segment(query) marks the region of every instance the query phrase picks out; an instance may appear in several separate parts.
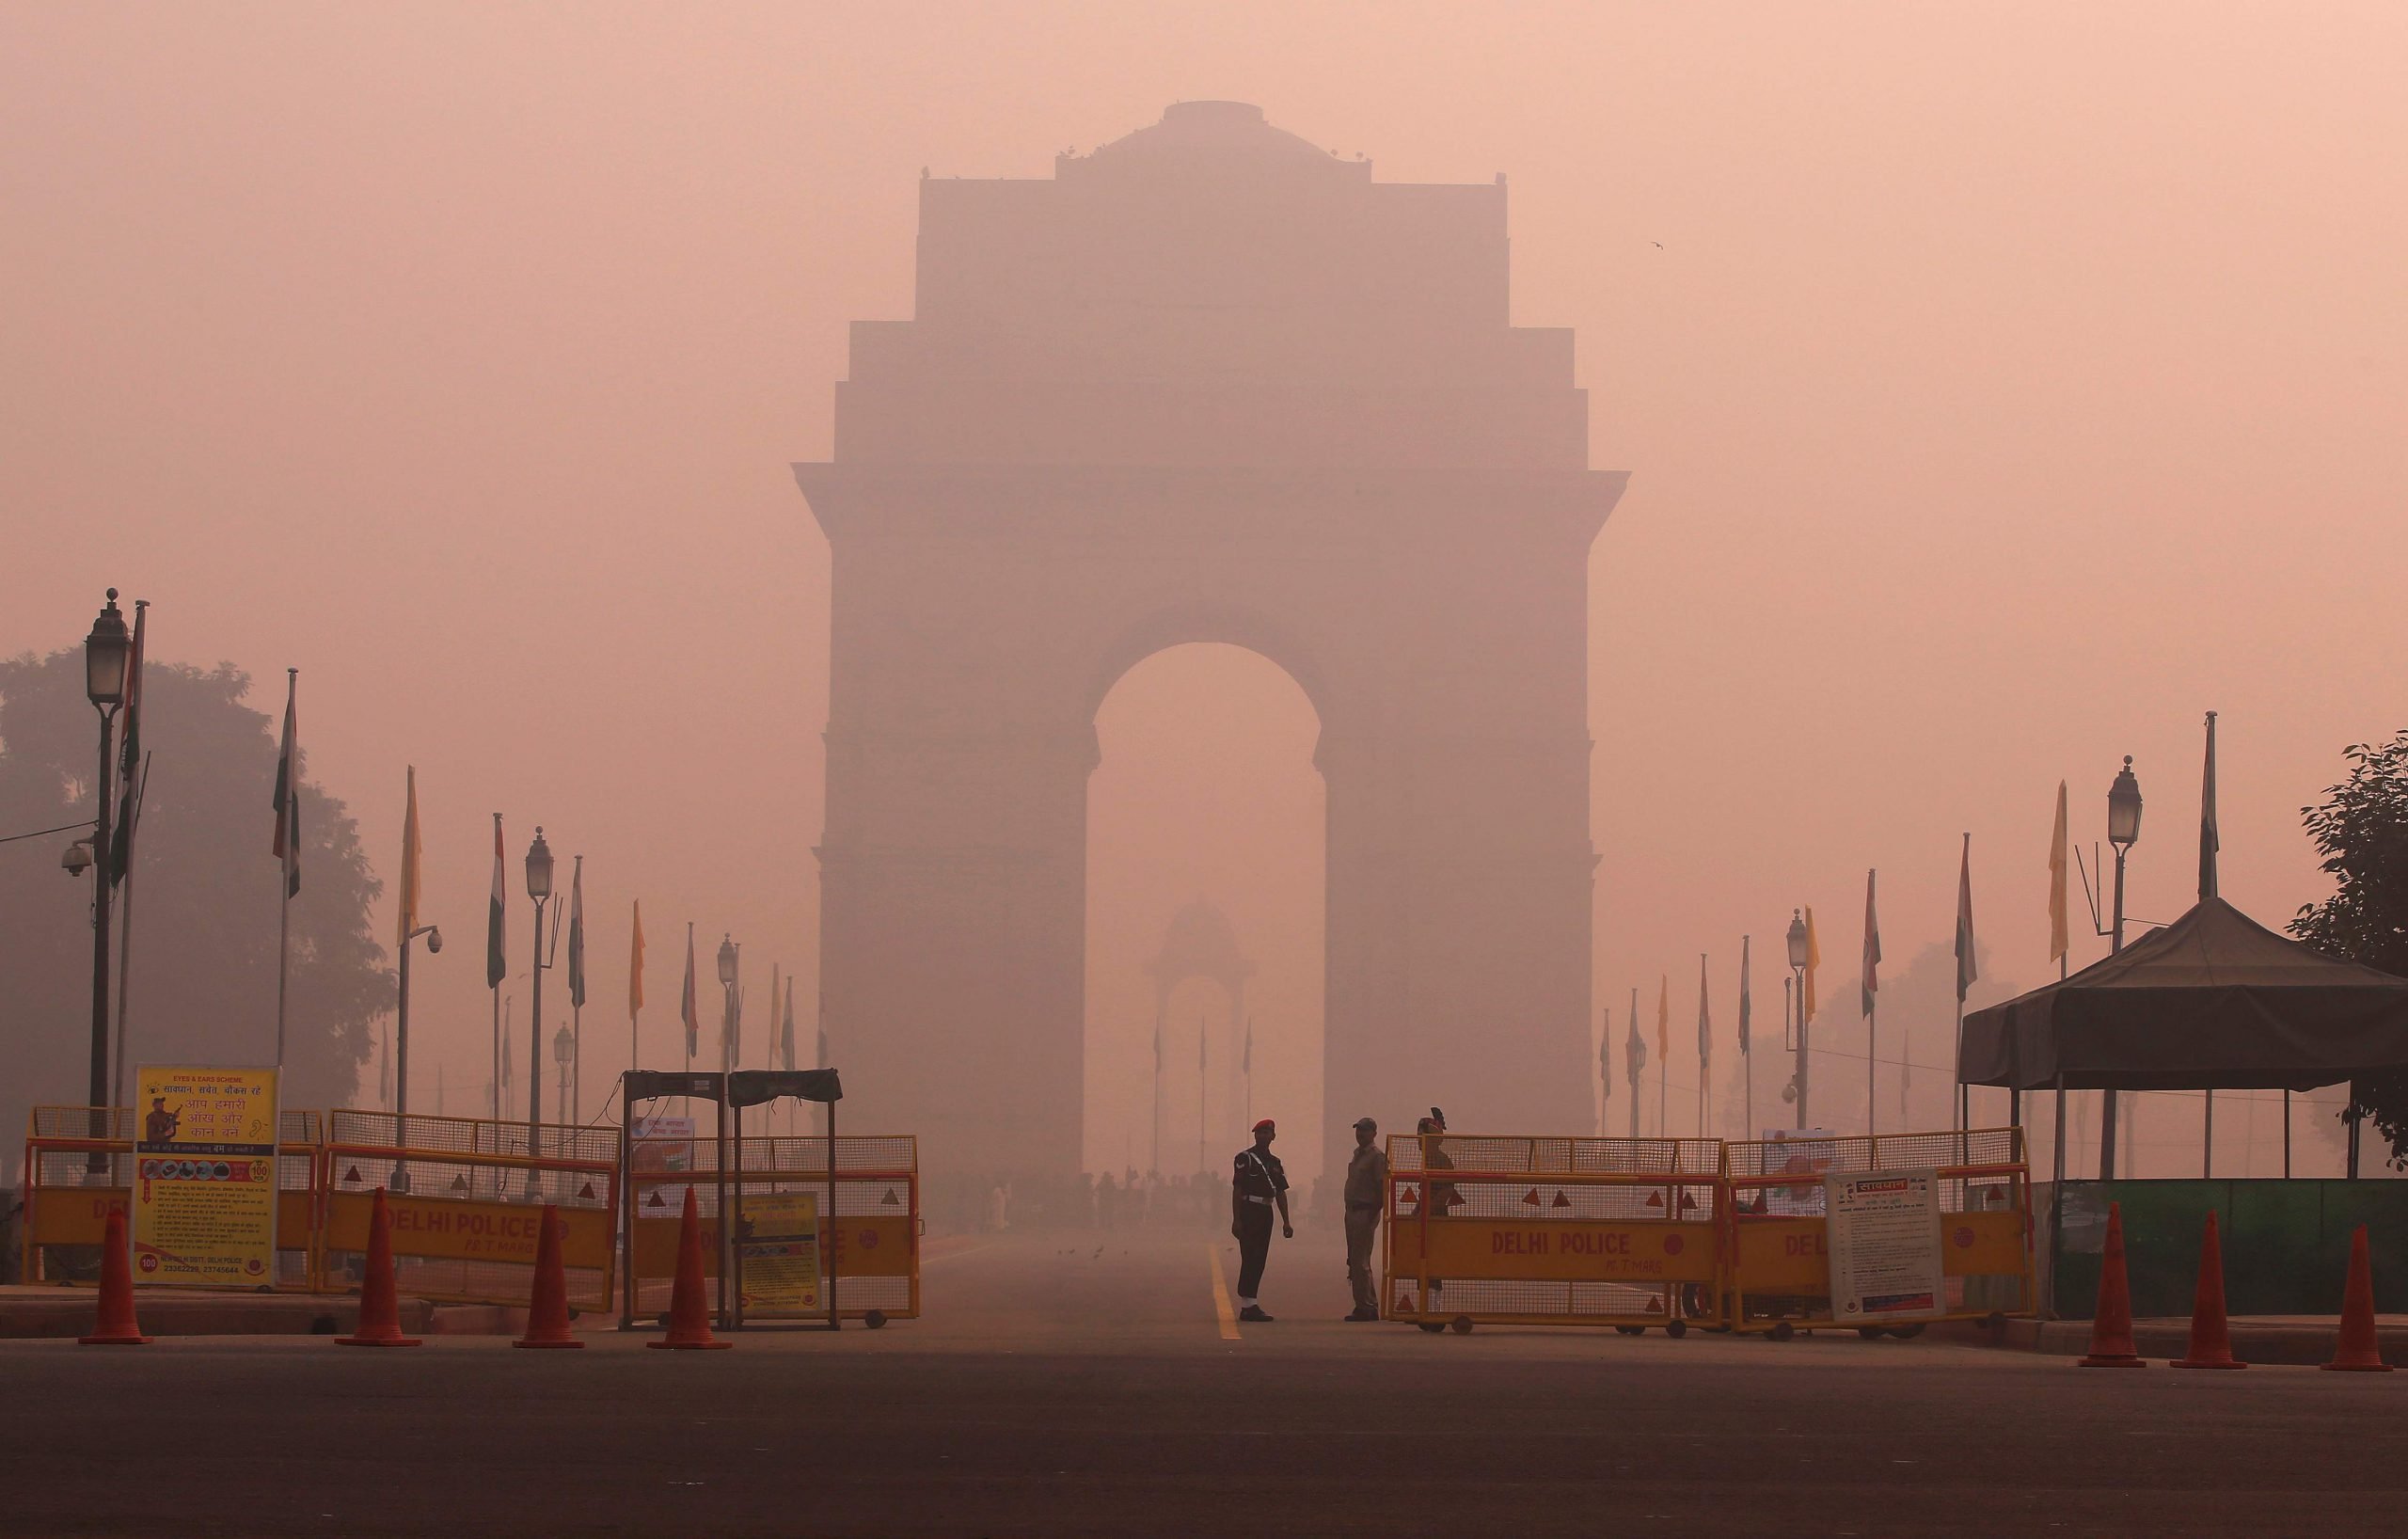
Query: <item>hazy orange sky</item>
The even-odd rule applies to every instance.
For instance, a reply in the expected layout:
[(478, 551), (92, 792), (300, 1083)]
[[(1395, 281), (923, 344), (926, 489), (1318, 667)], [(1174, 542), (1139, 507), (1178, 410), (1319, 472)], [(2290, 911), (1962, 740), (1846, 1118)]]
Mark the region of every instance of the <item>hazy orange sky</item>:
[[(826, 547), (786, 468), (826, 454), (848, 320), (909, 315), (918, 176), (1034, 176), (1191, 98), (1232, 98), (1393, 181), (1510, 182), (1515, 323), (1576, 327), (1596, 464), (1633, 478), (1592, 560), (1598, 1000), (1713, 952), (1722, 992), (1743, 930), (1772, 946), (1794, 904), (1815, 904), (1845, 999), (1866, 867), (1877, 866), (1893, 958), (1950, 933), (1959, 831), (1972, 832), (1979, 927), (2007, 977), (2045, 976), (2045, 843), (2056, 781), (2071, 779), (2077, 836), (2095, 837), (2118, 756), (2134, 754), (2149, 805), (2131, 907), (2166, 920), (2189, 902), (2202, 710), (2221, 710), (2225, 893), (2270, 924), (2322, 891), (2296, 810), (2340, 772), (2340, 747), (2400, 728), (2408, 430), (2408, 10), (2397, 5), (1252, 6), (1215, 4), (825, 6), (27, 5), (0, 6), (0, 484), (13, 559), (0, 563), (0, 651), (71, 645), (109, 584), (150, 599), (159, 655), (274, 676), (301, 667), (304, 745), (390, 876), (405, 764), (417, 764), (427, 833), (427, 910), (455, 944), (417, 973), (420, 1106), (438, 1060), (482, 1091), (487, 1011), (478, 948), (493, 810), (507, 814), (515, 953), (527, 931), (516, 860), (536, 822), (588, 865), (597, 1029), (619, 1043), (626, 900), (642, 897), (653, 944), (648, 1039), (671, 1052), (681, 922), (746, 940), (749, 976), (798, 966), (809, 1039), (828, 630)], [(1266, 663), (1209, 651), (1146, 664), (1106, 703), (1095, 794), (1090, 1156), (1140, 1141), (1149, 995), (1137, 965), (1180, 901), (1212, 896), (1262, 964), (1263, 1103), (1315, 1121), (1320, 860), (1310, 707)]]

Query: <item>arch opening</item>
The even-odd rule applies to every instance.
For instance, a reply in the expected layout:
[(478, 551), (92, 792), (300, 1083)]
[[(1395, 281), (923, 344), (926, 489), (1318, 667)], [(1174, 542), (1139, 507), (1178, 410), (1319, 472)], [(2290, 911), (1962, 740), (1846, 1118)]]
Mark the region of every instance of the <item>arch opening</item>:
[(1225, 1168), (1254, 1117), (1277, 1119), (1283, 1157), (1299, 1178), (1320, 1168), (1323, 1063), (1326, 798), (1314, 757), (1323, 719), (1298, 677), (1260, 652), (1228, 643), (1187, 641), (1145, 653), (1101, 690), (1094, 718), (1098, 754), (1087, 792), (1083, 1163), (1088, 1170), (1188, 1176)]

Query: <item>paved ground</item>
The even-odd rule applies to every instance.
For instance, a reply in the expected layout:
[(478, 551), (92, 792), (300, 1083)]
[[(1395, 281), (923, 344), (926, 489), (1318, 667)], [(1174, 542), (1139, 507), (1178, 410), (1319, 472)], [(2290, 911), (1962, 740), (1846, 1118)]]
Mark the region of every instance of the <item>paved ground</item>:
[(2408, 1511), (2408, 1374), (2346, 1375), (2269, 1366), (2234, 1373), (2083, 1372), (2057, 1358), (1934, 1342), (1791, 1341), (1483, 1329), (1466, 1338), (1337, 1322), (1344, 1303), (1337, 1253), (1303, 1242), (1275, 1250), (1265, 1303), (1284, 1317), (1273, 1325), (1229, 1326), (1216, 1298), (1235, 1257), (1204, 1238), (1083, 1236), (976, 1243), (943, 1250), (926, 1267), (927, 1319), (871, 1333), (752, 1332), (727, 1354), (663, 1354), (610, 1335), (580, 1353), (515, 1353), (497, 1341), (448, 1338), (411, 1352), (361, 1353), (310, 1338), (186, 1339), (114, 1352), (44, 1341), (0, 1341), (0, 1534), (683, 1535), (1448, 1534), (2392, 1533)]

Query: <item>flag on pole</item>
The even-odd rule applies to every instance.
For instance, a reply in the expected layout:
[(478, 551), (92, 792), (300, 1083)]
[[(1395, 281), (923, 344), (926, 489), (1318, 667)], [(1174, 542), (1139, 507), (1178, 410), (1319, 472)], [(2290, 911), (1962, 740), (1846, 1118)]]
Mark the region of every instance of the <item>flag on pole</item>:
[(1751, 1013), (1751, 938), (1743, 936), (1743, 954), (1738, 1012), (1738, 1047), (1743, 1056), (1750, 1054)]
[(300, 883), (298, 865), (299, 832), (296, 729), (297, 669), (288, 669), (288, 701), (284, 720), (272, 803), (277, 816), (272, 849), (282, 864), (287, 897), (297, 895)]
[(1659, 974), (1659, 997), (1656, 1026), (1656, 1056), (1665, 1067), (1669, 1068), (1669, 976)]
[(501, 814), (496, 813), (494, 817), (494, 859), (488, 921), (486, 975), (488, 989), (498, 989), (507, 974), (504, 953), (505, 924), (503, 836)]
[(1707, 974), (1707, 956), (1702, 952), (1701, 957), (1698, 1023), (1698, 1049), (1703, 1078), (1704, 1066), (1710, 1061), (1711, 1048), (1711, 1028)]
[(1971, 984), (1978, 979), (1970, 877), (1970, 832), (1963, 835), (1955, 941), (1956, 965), (1956, 996), (1960, 1005), (1966, 999)]
[(587, 982), (585, 958), (585, 931), (581, 888), (581, 855), (576, 857), (573, 871), (569, 926), (568, 984), (572, 1006), (580, 1008), (587, 999)]
[(1647, 1048), (1639, 1028), (1638, 991), (1635, 986), (1631, 991), (1631, 1001), (1625, 1047), (1625, 1059), (1628, 1083), (1636, 1093), (1639, 1087), (1640, 1075), (1647, 1062)]
[(686, 1037), (686, 1055), (689, 1060), (697, 1050), (699, 1043), (699, 1019), (697, 1007), (693, 923), (689, 921), (689, 944), (686, 958), (681, 998), (681, 1016)]
[(2203, 796), (2200, 834), (2198, 896), (2201, 902), (2218, 896), (2218, 857), (2220, 843), (2217, 810), (2215, 743), (2216, 712), (2210, 711), (2206, 714), (2206, 750), (2203, 778)]
[(794, 991), (794, 976), (788, 974), (785, 982), (785, 993), (783, 1019), (781, 1026), (780, 1052), (783, 1067), (789, 1071), (797, 1070), (795, 1033)]
[(504, 1019), (500, 1062), (500, 1083), (503, 1089), (512, 1087), (514, 1081), (514, 1055), (511, 1044), (512, 1009), (515, 1002), (506, 999), (504, 1006)]
[[(734, 997), (726, 1011), (726, 1026), (722, 1046), (723, 1067), (732, 1070), (740, 1063), (740, 1032), (743, 992), (739, 984), (732, 987)], [(740, 969), (740, 946), (737, 946), (737, 964)]]
[(119, 763), (121, 785), (119, 807), (108, 854), (108, 880), (113, 886), (122, 881), (130, 869), (134, 838), (140, 807), (138, 770), (140, 764), (140, 723), (143, 666), (148, 601), (136, 601), (122, 715), (123, 734)]
[(422, 848), (415, 791), (415, 772), (413, 766), (406, 769), (405, 812), (403, 837), (404, 847), (399, 878), (399, 916), (397, 929), (397, 949), (406, 948), (415, 930), (420, 911)]
[(1807, 958), (1803, 975), (1803, 985), (1799, 1021), (1812, 1023), (1818, 1012), (1817, 973), (1821, 962), (1818, 933), (1812, 906), (1807, 906), (1803, 912), (1807, 937)]
[(634, 900), (632, 907), (632, 919), (629, 963), (628, 1004), (631, 1019), (639, 1013), (644, 1002), (642, 976), (645, 943), (642, 925), (640, 900)]
[(2055, 816), (2049, 859), (2050, 881), (2049, 912), (2051, 933), (2049, 960), (2062, 961), (2069, 953), (2068, 906), (2067, 878), (2068, 832), (2067, 783), (2061, 780), (2056, 801)]
[(1874, 1015), (1879, 984), (1877, 975), (1881, 955), (1876, 901), (1876, 872), (1868, 869), (1861, 992), (1861, 1014), (1868, 1018)]

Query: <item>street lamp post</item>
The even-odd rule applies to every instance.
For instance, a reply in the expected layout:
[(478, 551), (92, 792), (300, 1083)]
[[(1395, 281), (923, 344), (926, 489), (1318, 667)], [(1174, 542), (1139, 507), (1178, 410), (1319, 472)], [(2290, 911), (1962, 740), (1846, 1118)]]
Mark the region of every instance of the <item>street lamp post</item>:
[[(528, 1154), (536, 1156), (540, 1123), (541, 1061), (544, 1049), (539, 1026), (542, 1016), (541, 981), (546, 965), (543, 923), (545, 908), (552, 890), (553, 858), (539, 825), (525, 859), (527, 889), (535, 910), (532, 966), (529, 1078), (530, 1112)], [(530, 1167), (530, 1188), (536, 1186), (535, 1172)]]
[[(94, 941), (87, 1104), (93, 1108), (91, 1136), (107, 1137), (110, 1096), (107, 1018), (108, 1014), (111, 888), (108, 870), (111, 832), (114, 716), (124, 703), (132, 636), (116, 601), (119, 591), (112, 588), (86, 640), (87, 695), (100, 719), (95, 830), (91, 850), (95, 862), (93, 912)], [(108, 1156), (96, 1149), (87, 1168), (104, 1173), (108, 1167)]]
[[(438, 928), (434, 924), (413, 928), (403, 938), (398, 962), (398, 985), (395, 1038), (397, 1064), (394, 1108), (394, 1146), (407, 1148), (405, 1117), (407, 1105), (410, 983), (410, 957), (414, 942), (425, 936), (429, 955), (438, 954), (443, 944)], [(397, 1164), (389, 1184), (396, 1194), (405, 1194), (410, 1190), (407, 1167)]]
[(1793, 921), (1786, 934), (1787, 958), (1795, 980), (1796, 1023), (1794, 1082), (1797, 1125), (1800, 1130), (1812, 1126), (1808, 1109), (1809, 1087), (1809, 1026), (1803, 975), (1808, 960), (1808, 934), (1800, 911), (1794, 911)]
[[(2110, 954), (2120, 952), (2124, 942), (2126, 871), (2127, 858), (2139, 834), (2143, 808), (2143, 798), (2131, 768), (2132, 758), (2127, 754), (2108, 795), (2108, 838), (2116, 850)], [(2115, 1179), (2115, 1148), (2118, 1119), (2118, 1098), (2115, 1089), (2104, 1090), (2099, 1179), (2106, 1182)]]

